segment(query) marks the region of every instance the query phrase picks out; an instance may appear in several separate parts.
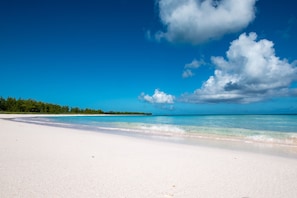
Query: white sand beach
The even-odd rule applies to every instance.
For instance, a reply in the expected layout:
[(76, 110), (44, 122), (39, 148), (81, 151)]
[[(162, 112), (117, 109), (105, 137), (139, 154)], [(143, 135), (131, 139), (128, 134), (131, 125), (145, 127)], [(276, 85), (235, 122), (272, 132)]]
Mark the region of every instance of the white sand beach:
[[(86, 197), (115, 198), (119, 197), (134, 198), (167, 198), (171, 197), (188, 198), (295, 198), (297, 194), (297, 159), (250, 152), (197, 145), (191, 145), (157, 141), (111, 134), (30, 124), (0, 119), (0, 198), (20, 197), (24, 198), (57, 197)], [(19, 115), (0, 115), (0, 118), (14, 117)]]

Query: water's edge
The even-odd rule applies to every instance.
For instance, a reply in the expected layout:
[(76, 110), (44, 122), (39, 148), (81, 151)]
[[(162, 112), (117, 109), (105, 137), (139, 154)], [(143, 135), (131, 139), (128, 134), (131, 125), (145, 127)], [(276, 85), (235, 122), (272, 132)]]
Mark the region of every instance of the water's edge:
[[(101, 124), (97, 122), (93, 124), (81, 122), (75, 122), (76, 118), (72, 117), (70, 119), (75, 119), (69, 122), (68, 118), (60, 120), (62, 117), (40, 117), (13, 118), (9, 119), (13, 121), (29, 123), (50, 126), (85, 130), (104, 133), (129, 136), (132, 137), (149, 139), (153, 140), (195, 145), (217, 147), (226, 149), (239, 150), (274, 155), (297, 158), (297, 138), (296, 133), (289, 132), (284, 134), (292, 134), (293, 139), (286, 143), (287, 140), (283, 142), (272, 140), (268, 142), (266, 137), (259, 135), (252, 136), (248, 138), (242, 135), (248, 129), (233, 129), (232, 134), (225, 133), (220, 133), (212, 132), (220, 129), (213, 127), (206, 128), (195, 126), (196, 127), (186, 125), (181, 128), (171, 124), (165, 123), (156, 123), (156, 124), (137, 122), (112, 122), (107, 124), (103, 122)], [(200, 133), (190, 132), (188, 131), (200, 129)], [(263, 131), (263, 133), (267, 133), (267, 131)], [(265, 141), (261, 141), (262, 137)]]

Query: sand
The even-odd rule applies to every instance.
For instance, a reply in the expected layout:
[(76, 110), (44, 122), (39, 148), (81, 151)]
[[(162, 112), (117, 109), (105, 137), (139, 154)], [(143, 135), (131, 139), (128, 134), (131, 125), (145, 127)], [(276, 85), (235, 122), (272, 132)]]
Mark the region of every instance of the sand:
[[(24, 198), (45, 197), (88, 197), (137, 198), (141, 197), (154, 198), (178, 197), (183, 198), (277, 198), (283, 197), (295, 198), (297, 194), (297, 159), (286, 157), (243, 151), (197, 145), (191, 145), (157, 141), (119, 135), (30, 124), (0, 119), (0, 198), (20, 197)], [(0, 115), (0, 118), (12, 117), (16, 115)]]

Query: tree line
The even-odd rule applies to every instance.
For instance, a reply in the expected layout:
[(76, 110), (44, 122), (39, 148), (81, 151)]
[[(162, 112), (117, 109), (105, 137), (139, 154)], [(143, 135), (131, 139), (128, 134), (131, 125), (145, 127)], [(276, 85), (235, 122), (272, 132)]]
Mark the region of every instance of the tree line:
[(105, 112), (99, 109), (94, 109), (86, 108), (84, 109), (77, 107), (62, 106), (60, 105), (42, 102), (31, 99), (20, 99), (22, 98), (17, 99), (12, 97), (7, 97), (6, 99), (2, 97), (0, 97), (0, 112), (15, 113), (33, 113), (54, 114), (140, 114), (151, 115), (150, 113), (132, 112), (115, 112), (113, 111)]

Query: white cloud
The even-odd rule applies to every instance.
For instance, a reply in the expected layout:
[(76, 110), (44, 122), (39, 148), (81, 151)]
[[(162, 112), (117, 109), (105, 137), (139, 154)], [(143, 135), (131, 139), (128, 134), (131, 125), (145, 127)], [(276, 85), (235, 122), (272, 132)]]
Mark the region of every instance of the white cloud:
[(195, 58), (191, 63), (186, 64), (185, 67), (186, 68), (194, 69), (199, 67), (200, 65), (204, 64), (204, 61), (203, 60), (199, 61), (198, 62)]
[(166, 28), (165, 32), (160, 31), (155, 36), (157, 40), (165, 39), (171, 42), (181, 42), (194, 44), (198, 44), (210, 40), (219, 38), (225, 34), (239, 31), (246, 27), (255, 17), (255, 2), (258, 0), (159, 0), (158, 2), (160, 13), (159, 13), (161, 21)]
[(280, 58), (275, 55), (274, 46), (273, 42), (265, 39), (256, 41), (257, 37), (256, 33), (251, 33), (248, 35), (244, 33), (238, 39), (233, 41), (229, 49), (226, 53), (227, 61), (222, 57), (212, 57), (212, 61), (216, 68), (214, 75), (209, 78), (204, 84), (191, 95), (184, 95), (181, 100), (194, 103), (207, 102), (228, 102), (247, 103), (259, 101), (275, 97), (292, 95), (296, 95), (296, 90), (289, 88), (292, 82), (297, 80), (297, 69), (294, 62), (290, 64), (286, 59), (281, 60)]
[(183, 79), (184, 78), (188, 78), (194, 76), (194, 72), (193, 74), (192, 70), (188, 69), (185, 69), (182, 74)]
[(175, 97), (173, 95), (167, 94), (166, 93), (159, 90), (160, 89), (155, 89), (155, 91), (153, 95), (151, 96), (144, 93), (141, 93), (140, 97), (139, 95), (139, 99), (140, 99), (153, 104), (173, 104), (175, 99)]
[(202, 60), (199, 61), (195, 59), (190, 63), (186, 64), (185, 63), (183, 74), (182, 72), (182, 77), (184, 78), (188, 78), (193, 76), (196, 74), (191, 70), (199, 68), (200, 66), (205, 64), (204, 60), (200, 59)]

